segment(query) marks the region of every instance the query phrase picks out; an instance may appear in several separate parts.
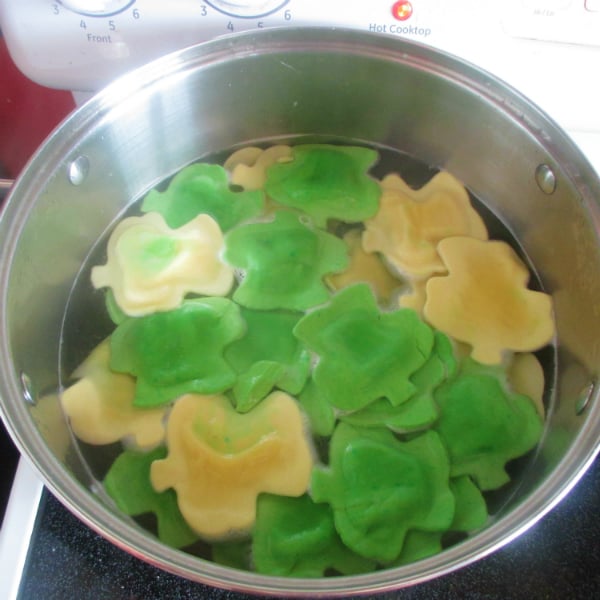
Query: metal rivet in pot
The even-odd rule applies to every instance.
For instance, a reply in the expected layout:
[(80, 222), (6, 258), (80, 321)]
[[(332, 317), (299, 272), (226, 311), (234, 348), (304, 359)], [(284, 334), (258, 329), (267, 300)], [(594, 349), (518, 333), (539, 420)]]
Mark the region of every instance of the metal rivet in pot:
[(557, 184), (557, 180), (554, 172), (550, 166), (546, 164), (541, 164), (536, 168), (535, 175), (535, 179), (538, 186), (542, 192), (549, 195), (553, 194), (556, 189)]
[(575, 409), (576, 414), (579, 415), (583, 414), (583, 413), (588, 406), (596, 388), (596, 383), (597, 382), (593, 381), (583, 388), (579, 394), (576, 402)]
[(74, 185), (80, 185), (86, 178), (88, 174), (89, 170), (89, 159), (85, 156), (80, 156), (69, 164), (68, 169), (68, 178), (70, 182)]
[(27, 374), (21, 371), (20, 378), (21, 383), (23, 390), (23, 398), (28, 404), (35, 405), (37, 401), (36, 395), (34, 391), (33, 383)]

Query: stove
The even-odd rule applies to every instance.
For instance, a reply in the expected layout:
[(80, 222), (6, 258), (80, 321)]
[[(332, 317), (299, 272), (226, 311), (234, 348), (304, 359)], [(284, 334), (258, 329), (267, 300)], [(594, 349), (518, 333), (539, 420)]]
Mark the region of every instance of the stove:
[[(554, 119), (573, 139), (600, 174), (600, 89), (596, 80), (600, 58), (600, 0), (505, 0), (501, 3), (477, 0), (368, 0), (318, 0), (170, 0), (0, 0), (0, 28), (12, 60), (37, 97), (50, 93), (58, 108), (30, 139), (25, 153), (33, 153), (32, 138), (37, 144), (68, 111), (115, 78), (152, 59), (191, 44), (240, 31), (270, 27), (315, 26), (352, 28), (405, 38), (444, 50), (493, 73), (523, 93)], [(24, 458), (19, 460), (0, 532), (0, 598), (25, 600), (41, 598), (115, 599), (197, 598), (242, 600), (250, 597), (192, 583), (154, 568), (116, 548), (79, 522), (50, 494)], [(403, 591), (365, 597), (369, 599), (414, 598), (600, 598), (600, 523), (595, 515), (600, 504), (600, 464), (596, 460), (577, 485), (551, 513), (504, 548), (462, 570)], [(15, 120), (1, 124), (0, 138), (9, 139)], [(0, 177), (15, 177), (23, 163), (15, 165)]]

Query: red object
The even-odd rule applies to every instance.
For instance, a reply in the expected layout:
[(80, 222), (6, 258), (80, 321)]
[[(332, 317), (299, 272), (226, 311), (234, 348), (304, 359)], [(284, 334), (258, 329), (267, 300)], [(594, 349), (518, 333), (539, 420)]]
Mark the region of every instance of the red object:
[(15, 178), (33, 153), (59, 122), (76, 107), (71, 92), (51, 89), (39, 85), (26, 78), (15, 66), (9, 54), (4, 40), (0, 33), (0, 177)]
[(402, 0), (395, 2), (392, 6), (391, 11), (394, 18), (400, 21), (404, 21), (408, 19), (412, 16), (413, 12), (413, 7), (411, 3), (407, 0)]

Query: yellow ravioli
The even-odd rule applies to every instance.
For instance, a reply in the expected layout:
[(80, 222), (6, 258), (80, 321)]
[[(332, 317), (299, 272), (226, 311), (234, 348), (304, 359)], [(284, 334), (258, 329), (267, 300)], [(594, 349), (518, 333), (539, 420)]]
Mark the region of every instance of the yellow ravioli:
[(350, 260), (349, 267), (341, 273), (326, 277), (326, 281), (333, 289), (338, 290), (360, 282), (366, 282), (372, 289), (378, 300), (388, 302), (392, 293), (402, 285), (402, 281), (392, 275), (376, 254), (364, 252), (361, 243), (361, 232), (357, 230), (351, 230), (344, 235), (344, 240), (349, 248)]
[(431, 277), (427, 283), (424, 316), (429, 323), (448, 335), (472, 346), (472, 358), (483, 364), (500, 364), (504, 350), (526, 352), (536, 350), (550, 342), (554, 334), (552, 302), (549, 295), (528, 289), (529, 271), (509, 245), (500, 241), (483, 241), (467, 237), (453, 237), (440, 241), (438, 250), (449, 273), (445, 276)]
[(129, 217), (120, 222), (110, 236), (107, 252), (108, 260), (105, 265), (93, 267), (91, 277), (94, 288), (108, 287), (112, 288), (115, 300), (123, 312), (132, 317), (178, 308), (187, 293), (218, 296), (225, 296), (232, 287), (234, 279), (232, 268), (221, 261), (220, 256), (223, 246), (223, 235), (217, 223), (209, 215), (201, 214), (178, 229), (170, 229), (160, 213), (151, 212), (139, 217)]
[(264, 492), (288, 496), (300, 496), (307, 491), (314, 459), (304, 428), (303, 418), (296, 402), (287, 394), (277, 391), (268, 396), (250, 412), (242, 414), (236, 412), (227, 398), (220, 396), (184, 395), (176, 402), (170, 415), (167, 433), (168, 457), (153, 463), (151, 469), (151, 483), (159, 493), (171, 487), (176, 491), (180, 510), (190, 527), (206, 539), (222, 539), (251, 528), (255, 520), (257, 495)]
[(291, 159), (292, 155), (292, 147), (285, 145), (275, 145), (264, 150), (254, 147), (250, 147), (244, 148), (232, 154), (225, 163), (224, 167), (231, 172), (231, 183), (240, 186), (246, 190), (259, 190), (263, 189), (266, 179), (266, 172), (268, 167), (281, 160)]
[(381, 182), (382, 192), (379, 211), (375, 217), (366, 221), (366, 230), (363, 236), (363, 248), (368, 252), (380, 252), (402, 273), (413, 278), (425, 278), (435, 273), (445, 273), (445, 267), (436, 249), (439, 241), (450, 236), (468, 236), (483, 240), (488, 238), (486, 227), (479, 215), (472, 206), (466, 189), (456, 178), (445, 172), (440, 172), (421, 188), (413, 191), (397, 174), (388, 175)]
[(507, 375), (509, 383), (513, 390), (530, 398), (533, 402), (542, 418), (544, 418), (545, 410), (543, 402), (543, 396), (545, 384), (545, 380), (543, 368), (534, 354), (528, 353), (520, 353), (514, 355), (510, 361), (507, 368)]
[(114, 373), (109, 368), (110, 349), (109, 341), (105, 340), (98, 346), (74, 373), (74, 377), (80, 379), (61, 394), (62, 408), (69, 419), (73, 431), (78, 438), (87, 443), (97, 445), (109, 444), (132, 437), (136, 447), (148, 449), (164, 441), (165, 431), (164, 420), (167, 408), (143, 409), (132, 406), (135, 393), (135, 379), (129, 375)]
[(415, 279), (410, 282), (411, 286), (411, 290), (401, 294), (399, 298), (399, 306), (405, 308), (410, 308), (416, 311), (421, 317), (423, 314), (423, 310), (426, 300), (426, 286), (427, 280), (423, 280)]
[(241, 164), (249, 166), (253, 165), (264, 150), (261, 148), (253, 146), (246, 146), (235, 151), (224, 161), (223, 166), (227, 171), (232, 172), (237, 166)]

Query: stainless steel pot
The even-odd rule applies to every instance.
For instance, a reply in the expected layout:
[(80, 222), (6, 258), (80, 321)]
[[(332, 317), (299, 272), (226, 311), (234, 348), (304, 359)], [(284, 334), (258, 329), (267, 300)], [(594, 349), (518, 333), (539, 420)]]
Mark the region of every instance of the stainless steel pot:
[[(122, 78), (75, 112), (49, 138), (16, 181), (1, 218), (0, 378), (3, 416), (19, 448), (37, 468), (50, 490), (88, 525), (123, 548), (168, 571), (215, 586), (268, 594), (327, 596), (386, 590), (411, 585), (462, 567), (509, 542), (543, 516), (571, 489), (599, 451), (600, 425), (597, 378), (600, 365), (600, 180), (573, 143), (550, 119), (524, 97), (490, 75), (445, 54), (414, 44), (373, 34), (323, 29), (284, 29), (227, 37), (170, 55)], [(363, 141), (405, 152), (457, 176), (506, 223), (534, 265), (544, 288), (554, 297), (558, 333), (555, 376), (550, 384), (547, 426), (541, 444), (488, 528), (438, 555), (415, 564), (366, 575), (315, 580), (281, 579), (228, 569), (166, 547), (118, 512), (107, 502), (72, 439), (58, 407), (59, 345), (65, 305), (80, 266), (100, 236), (129, 204), (155, 184), (201, 156), (257, 140), (288, 138), (305, 135)]]

